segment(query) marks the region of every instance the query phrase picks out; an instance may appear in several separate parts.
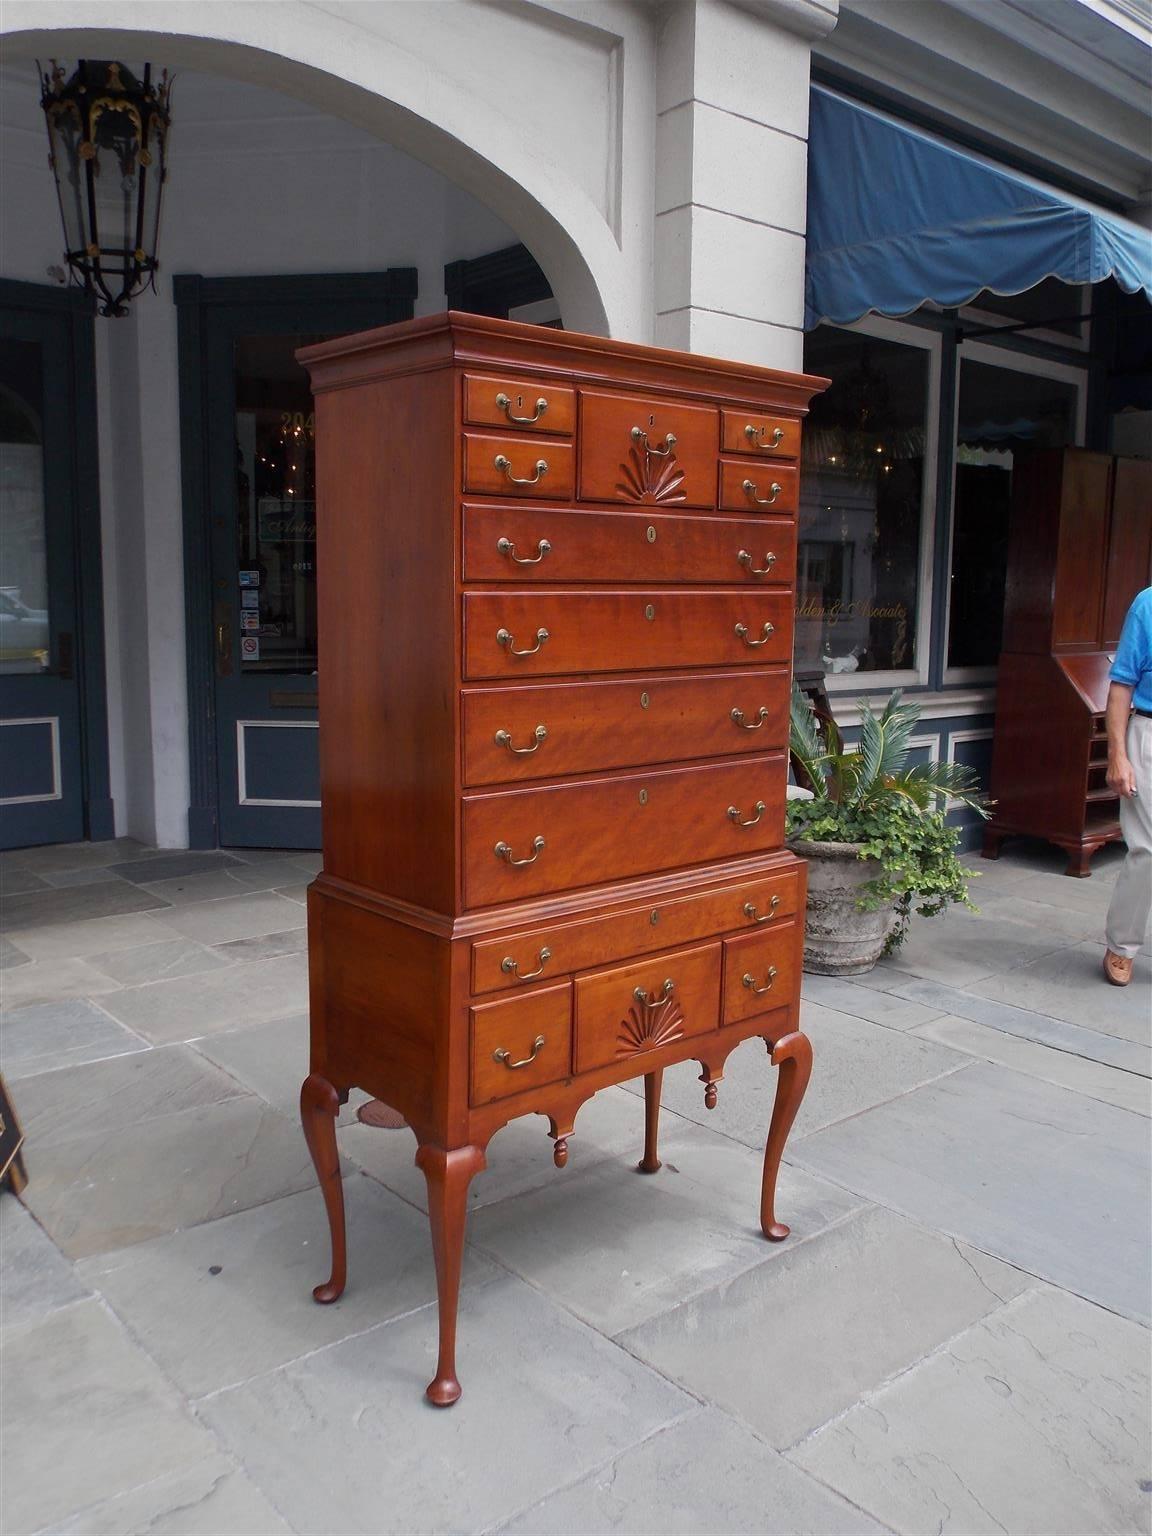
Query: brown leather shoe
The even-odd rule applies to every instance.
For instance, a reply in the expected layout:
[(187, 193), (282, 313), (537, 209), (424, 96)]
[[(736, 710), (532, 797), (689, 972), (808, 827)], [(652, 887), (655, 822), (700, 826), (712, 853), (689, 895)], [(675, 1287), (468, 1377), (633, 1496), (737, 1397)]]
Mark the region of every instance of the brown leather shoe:
[(1111, 985), (1123, 987), (1129, 984), (1132, 978), (1133, 960), (1114, 953), (1111, 949), (1106, 949), (1103, 965), (1104, 976)]

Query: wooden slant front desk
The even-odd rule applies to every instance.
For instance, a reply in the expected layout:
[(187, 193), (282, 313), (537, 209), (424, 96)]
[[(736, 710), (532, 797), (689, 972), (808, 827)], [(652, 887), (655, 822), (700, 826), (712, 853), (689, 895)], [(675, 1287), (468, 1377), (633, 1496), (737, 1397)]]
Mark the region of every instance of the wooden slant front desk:
[(760, 1223), (770, 1240), (788, 1235), (773, 1209), (780, 1156), (810, 1075), (811, 1046), (798, 1027), (806, 867), (783, 847), (801, 416), (823, 380), (453, 313), (305, 349), (316, 397), (323, 870), (309, 891), (312, 1046), (301, 1114), (331, 1219), (333, 1272), (315, 1298), (332, 1302), (345, 1286), (344, 1218), (335, 1135), (337, 1108), (355, 1086), (401, 1110), (415, 1133), (426, 1182), (439, 1294), (440, 1360), (427, 1397), (440, 1406), (456, 1401), (455, 1333), (468, 1187), (494, 1133), (517, 1115), (545, 1115), (562, 1168), (579, 1107), (602, 1087), (645, 1076), (644, 1172), (656, 1173), (661, 1072), (693, 1057), (711, 1108), (731, 1049), (752, 1035), (765, 1040), (780, 1073), (765, 1155)]

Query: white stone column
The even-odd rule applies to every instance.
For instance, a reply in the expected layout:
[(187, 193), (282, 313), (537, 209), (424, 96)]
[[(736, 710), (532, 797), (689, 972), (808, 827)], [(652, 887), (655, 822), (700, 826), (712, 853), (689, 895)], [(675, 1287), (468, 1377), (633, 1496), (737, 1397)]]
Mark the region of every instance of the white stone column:
[(664, 11), (658, 53), (655, 278), (658, 343), (772, 367), (799, 369), (802, 364), (808, 105), (811, 43), (835, 26), (839, 0), (749, 0), (745, 6), (722, 0), (675, 0)]

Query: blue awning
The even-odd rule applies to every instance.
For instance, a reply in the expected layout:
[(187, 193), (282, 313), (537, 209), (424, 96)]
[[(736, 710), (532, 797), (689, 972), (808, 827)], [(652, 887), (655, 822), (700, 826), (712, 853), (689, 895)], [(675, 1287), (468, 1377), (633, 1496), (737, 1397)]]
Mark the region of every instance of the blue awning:
[(1127, 292), (1142, 290), (1152, 298), (1152, 232), (975, 157), (816, 86), (811, 92), (805, 328), (810, 329), (822, 320), (847, 325), (871, 310), (890, 316), (908, 314), (929, 299), (944, 307), (962, 306), (985, 288), (1004, 295), (1023, 292), (1050, 276), (1071, 284), (1096, 283), (1110, 276)]

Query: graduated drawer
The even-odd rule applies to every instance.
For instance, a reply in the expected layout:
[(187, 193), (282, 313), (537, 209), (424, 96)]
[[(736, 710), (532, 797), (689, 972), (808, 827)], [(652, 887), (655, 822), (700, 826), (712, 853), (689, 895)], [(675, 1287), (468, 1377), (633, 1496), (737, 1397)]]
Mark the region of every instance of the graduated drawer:
[(648, 670), (672, 667), (720, 667), (790, 661), (793, 601), (790, 591), (770, 588), (729, 591), (631, 591), (571, 593), (530, 588), (504, 592), (474, 592), (464, 595), (464, 672), (467, 679)]
[(577, 1073), (638, 1058), (692, 1036), (706, 1033), (719, 1026), (721, 945), (713, 944), (667, 953), (575, 979), (575, 1069)]
[(712, 408), (641, 396), (580, 390), (579, 498), (583, 500), (671, 506), (714, 507), (718, 412)]
[(608, 513), (540, 507), (465, 506), (463, 516), (463, 571), (465, 581), (499, 581), (639, 583), (790, 582), (795, 562), (795, 523), (789, 520), (707, 518), (628, 512)]
[(567, 981), (522, 996), (471, 1007), (471, 1103), (478, 1105), (568, 1076), (571, 1059), (571, 985)]
[(466, 689), (462, 692), (463, 718), (464, 782), (469, 787), (701, 758), (720, 757), (762, 749), (783, 748), (788, 737), (789, 681), (787, 669), (780, 666), (679, 677), (658, 676), (631, 680)]
[(759, 920), (795, 915), (798, 901), (798, 876), (795, 867), (776, 875), (745, 880), (722, 888), (632, 908), (578, 922), (558, 923), (474, 944), (472, 952), (472, 990), (477, 994), (521, 986), (540, 977), (553, 977), (713, 936), (741, 927), (756, 932)]
[(722, 510), (791, 514), (797, 510), (799, 487), (799, 470), (794, 464), (753, 464), (747, 461), (721, 460), (719, 504)]
[(464, 432), (464, 491), (507, 496), (569, 498), (573, 492), (574, 451), (572, 443), (524, 436), (493, 435)]
[(481, 907), (547, 892), (603, 883), (645, 873), (767, 851), (782, 845), (786, 768), (783, 753), (738, 762), (607, 777), (573, 783), (465, 797), (463, 804), (464, 881), (466, 906)]
[(799, 458), (801, 430), (799, 421), (764, 414), (726, 410), (722, 412), (721, 447), (724, 453), (745, 453), (762, 458)]
[(796, 990), (799, 936), (794, 922), (784, 922), (758, 931), (727, 939), (724, 943), (724, 1023), (731, 1024), (789, 1004), (794, 1000)]
[(558, 436), (572, 436), (575, 422), (575, 393), (573, 389), (511, 375), (465, 375), (463, 403), (465, 422)]

